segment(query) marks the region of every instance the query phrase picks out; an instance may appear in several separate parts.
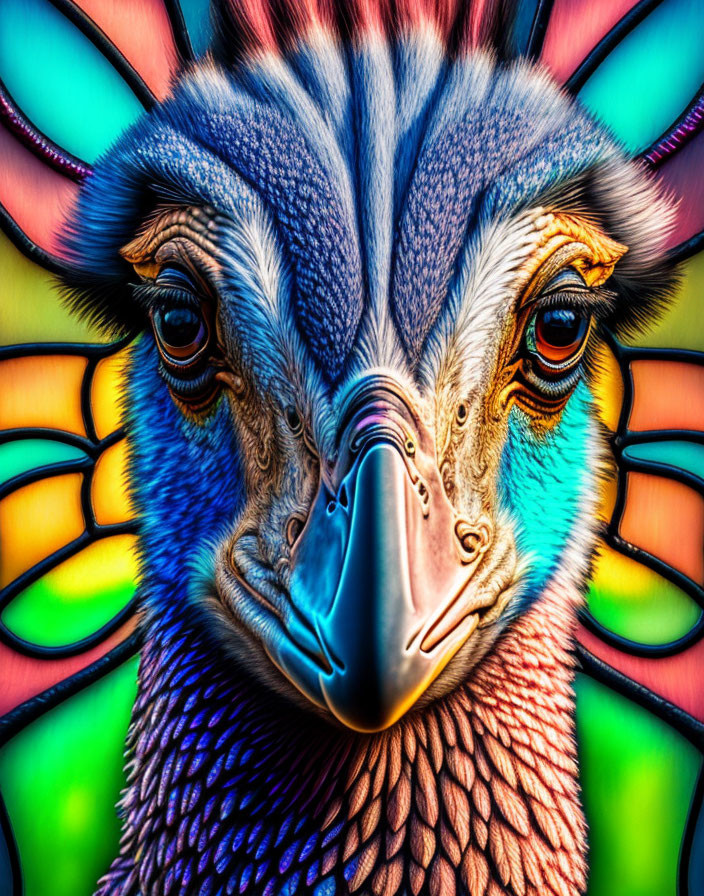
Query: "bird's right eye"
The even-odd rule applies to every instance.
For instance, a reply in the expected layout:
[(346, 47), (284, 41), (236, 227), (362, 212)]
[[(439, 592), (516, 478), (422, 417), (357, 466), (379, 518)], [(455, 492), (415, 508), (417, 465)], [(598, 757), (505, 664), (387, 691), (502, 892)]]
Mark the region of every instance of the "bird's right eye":
[(156, 290), (156, 306), (151, 313), (154, 331), (162, 357), (165, 363), (177, 370), (191, 366), (202, 357), (209, 341), (210, 331), (193, 277), (189, 272), (175, 265), (164, 265), (153, 284)]
[(153, 314), (153, 325), (162, 352), (166, 357), (177, 365), (192, 362), (207, 345), (209, 333), (201, 311), (190, 307), (171, 307), (158, 309)]

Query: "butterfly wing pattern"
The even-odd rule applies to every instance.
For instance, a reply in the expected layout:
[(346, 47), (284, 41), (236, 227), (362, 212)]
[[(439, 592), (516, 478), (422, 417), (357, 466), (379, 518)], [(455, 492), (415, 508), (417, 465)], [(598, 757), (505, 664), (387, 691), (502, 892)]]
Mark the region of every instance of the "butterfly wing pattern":
[[(147, 107), (167, 95), (173, 72), (208, 46), (209, 29), (205, 0), (131, 0), (117, 5), (88, 0), (1, 0), (0, 13), (0, 268), (3, 272), (0, 375), (0, 879), (13, 896), (88, 896), (115, 853), (119, 828), (114, 806), (123, 782), (123, 744), (135, 691), (139, 645), (135, 607), (136, 525), (126, 485), (127, 458), (118, 397), (129, 345), (107, 342), (89, 322), (75, 321), (63, 307), (50, 275), (66, 269), (59, 242), (61, 222), (92, 162)], [(704, 286), (704, 62), (700, 49), (704, 7), (698, 0), (529, 0), (520, 3), (511, 39), (520, 53), (540, 61), (660, 177), (680, 202), (669, 248), (683, 268), (677, 301), (649, 333), (603, 351), (597, 401), (602, 422), (610, 432), (619, 469), (603, 493), (604, 535), (596, 558), (578, 639), (577, 724), (584, 805), (590, 828), (590, 896), (693, 896), (704, 891), (704, 693), (699, 684), (704, 667), (704, 329), (699, 322)]]

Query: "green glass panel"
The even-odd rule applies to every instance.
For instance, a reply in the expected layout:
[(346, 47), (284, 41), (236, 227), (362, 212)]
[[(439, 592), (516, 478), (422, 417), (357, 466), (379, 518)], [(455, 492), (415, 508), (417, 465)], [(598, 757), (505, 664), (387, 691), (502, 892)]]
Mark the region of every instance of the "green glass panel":
[(209, 12), (210, 0), (180, 0), (180, 4), (191, 42), (196, 55), (202, 55), (208, 47), (212, 34), (212, 29)]
[[(0, 319), (0, 344), (7, 345), (49, 341), (72, 342), (102, 342), (106, 341), (96, 328), (70, 314), (60, 298), (54, 280), (46, 271), (26, 258), (10, 241), (6, 235), (0, 232), (0, 305), (2, 312)], [(0, 44), (3, 35), (0, 31)]]
[(110, 621), (131, 599), (136, 588), (137, 565), (134, 535), (120, 535), (98, 540), (73, 557), (63, 562), (18, 594), (2, 613), (2, 622), (19, 638), (41, 646), (59, 646), (74, 643), (92, 634)]
[(0, 484), (20, 474), (52, 464), (70, 461), (86, 459), (86, 455), (79, 448), (59, 442), (46, 439), (18, 439), (0, 445)]
[(0, 785), (11, 822), (21, 862), (25, 896), (91, 896), (98, 878), (107, 870), (118, 849), (119, 824), (114, 806), (124, 785), (123, 750), (131, 709), (136, 694), (137, 656), (38, 719), (17, 735), (0, 752)]
[(682, 280), (674, 301), (658, 322), (651, 326), (640, 336), (627, 340), (628, 344), (640, 347), (665, 347), (700, 351), (704, 351), (704, 326), (700, 324), (704, 300), (704, 252), (700, 252), (683, 263), (681, 268)]
[(584, 807), (589, 825), (590, 869), (588, 896), (677, 896), (677, 874), (679, 851), (697, 776), (702, 763), (702, 754), (673, 729), (641, 707), (585, 675), (579, 675), (576, 682), (577, 700), (577, 732)]
[(142, 106), (118, 73), (93, 43), (47, 0), (0, 0), (0, 76), (15, 102), (35, 125), (60, 146), (88, 162), (93, 162), (142, 111)]
[(643, 149), (664, 132), (687, 106), (704, 80), (704, 54), (702, 50), (702, 36), (704, 32), (704, 4), (699, 0), (665, 0), (647, 18), (624, 38), (590, 77), (580, 92), (579, 97), (593, 113), (609, 126), (631, 152)]
[(627, 447), (623, 452), (624, 456), (628, 458), (662, 464), (677, 467), (704, 480), (704, 445), (685, 441), (668, 441), (636, 444)]
[(587, 607), (597, 621), (614, 633), (635, 642), (647, 644), (664, 644), (678, 639), (687, 634), (700, 618), (701, 610), (697, 603), (683, 591), (667, 579), (635, 560), (610, 548), (604, 547), (599, 551), (587, 592)]

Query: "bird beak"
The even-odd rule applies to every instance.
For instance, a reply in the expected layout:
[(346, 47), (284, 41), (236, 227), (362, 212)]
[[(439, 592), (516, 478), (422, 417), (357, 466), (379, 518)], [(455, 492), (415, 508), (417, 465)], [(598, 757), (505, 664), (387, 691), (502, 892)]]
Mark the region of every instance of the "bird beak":
[[(290, 591), (293, 610), (289, 634), (273, 652), (272, 659), (297, 688), (351, 729), (369, 732), (389, 727), (414, 705), (476, 628), (481, 607), (474, 606), (466, 588), (490, 540), (488, 525), (473, 528), (458, 518), (445, 493), (437, 467), (431, 435), (418, 420), (400, 386), (388, 378), (376, 376), (363, 381), (348, 402), (340, 442), (339, 460), (332, 487), (322, 484), (294, 553)], [(296, 644), (317, 644), (319, 648), (297, 649)]]

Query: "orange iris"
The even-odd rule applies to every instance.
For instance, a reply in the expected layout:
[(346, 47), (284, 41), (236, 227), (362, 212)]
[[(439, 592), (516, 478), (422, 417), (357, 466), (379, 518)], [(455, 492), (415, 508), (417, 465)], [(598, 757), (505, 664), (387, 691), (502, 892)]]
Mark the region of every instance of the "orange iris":
[(549, 365), (561, 365), (577, 354), (582, 346), (587, 333), (589, 321), (581, 312), (573, 308), (558, 307), (543, 309), (536, 314), (534, 329), (535, 353)]

